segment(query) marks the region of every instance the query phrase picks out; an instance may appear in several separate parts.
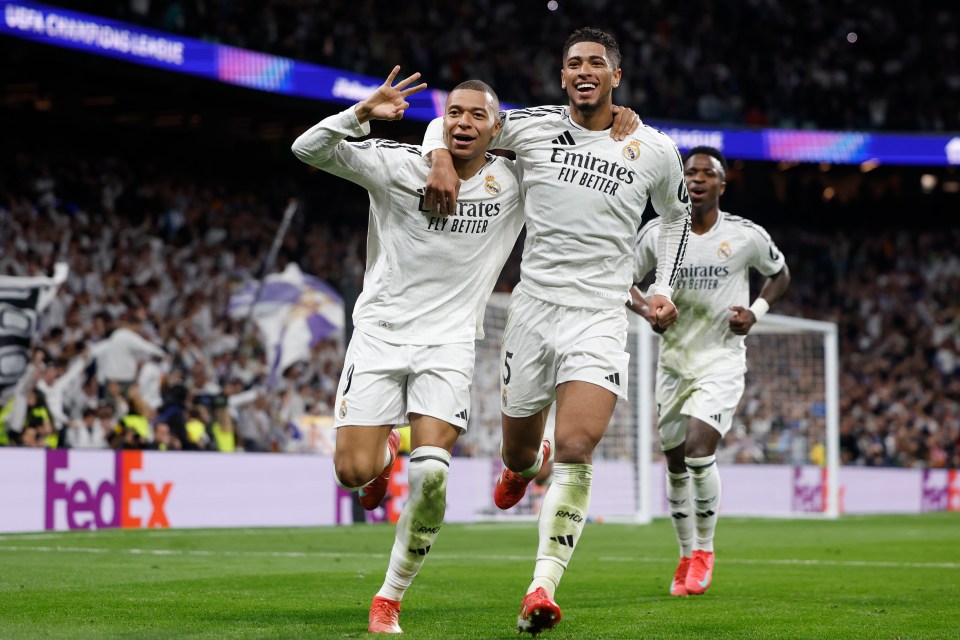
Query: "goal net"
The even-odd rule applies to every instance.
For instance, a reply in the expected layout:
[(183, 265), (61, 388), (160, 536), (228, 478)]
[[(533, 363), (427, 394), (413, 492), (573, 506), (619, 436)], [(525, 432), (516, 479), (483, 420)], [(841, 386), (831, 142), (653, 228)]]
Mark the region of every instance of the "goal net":
[[(815, 515), (835, 517), (839, 514), (838, 468), (839, 464), (838, 375), (837, 326), (833, 323), (767, 314), (748, 336), (746, 387), (730, 433), (722, 440), (717, 456), (723, 470), (725, 486), (723, 508), (725, 513), (764, 516)], [(628, 342), (632, 368), (629, 383), (630, 403), (619, 402), (605, 436), (595, 453), (595, 473), (602, 464), (631, 476), (618, 478), (622, 498), (632, 501), (633, 513), (627, 516), (636, 522), (648, 522), (655, 516), (667, 514), (663, 490), (665, 468), (656, 433), (655, 372), (659, 339), (638, 316), (632, 314)], [(493, 294), (485, 312), (485, 339), (478, 342), (469, 430), (460, 440), (462, 455), (499, 458), (500, 432), (500, 354), (509, 294)], [(739, 481), (750, 490), (730, 493)], [(767, 492), (781, 499), (763, 499)]]

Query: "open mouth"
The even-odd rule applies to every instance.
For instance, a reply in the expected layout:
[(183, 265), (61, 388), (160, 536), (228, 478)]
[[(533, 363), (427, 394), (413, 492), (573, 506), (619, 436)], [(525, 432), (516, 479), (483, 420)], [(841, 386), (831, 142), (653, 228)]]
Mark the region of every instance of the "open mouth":
[(459, 147), (468, 145), (472, 143), (475, 139), (475, 137), (463, 134), (455, 134), (452, 136), (454, 144)]
[(702, 198), (706, 195), (707, 191), (706, 189), (697, 187), (693, 187), (688, 189), (688, 191), (692, 197), (698, 198), (698, 199)]
[(597, 89), (597, 85), (593, 83), (586, 82), (582, 82), (575, 85), (576, 90), (579, 95), (585, 97), (590, 95)]

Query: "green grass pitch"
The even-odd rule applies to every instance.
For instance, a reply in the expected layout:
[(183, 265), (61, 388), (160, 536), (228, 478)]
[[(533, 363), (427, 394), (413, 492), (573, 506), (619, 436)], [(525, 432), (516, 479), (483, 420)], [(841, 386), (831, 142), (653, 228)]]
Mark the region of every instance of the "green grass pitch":
[[(840, 521), (720, 519), (714, 585), (704, 597), (674, 598), (666, 595), (677, 555), (671, 524), (661, 519), (648, 526), (589, 523), (556, 596), (564, 615), (559, 627), (541, 636), (551, 640), (600, 638), (960, 638), (960, 513), (902, 517), (843, 517)], [(389, 525), (364, 525), (340, 528), (116, 531), (0, 535), (0, 638), (365, 638), (368, 603), (381, 585), (394, 532)], [(404, 599), (400, 622), (410, 639), (516, 638), (515, 616), (532, 571), (537, 536), (533, 522), (445, 526), (415, 583)]]

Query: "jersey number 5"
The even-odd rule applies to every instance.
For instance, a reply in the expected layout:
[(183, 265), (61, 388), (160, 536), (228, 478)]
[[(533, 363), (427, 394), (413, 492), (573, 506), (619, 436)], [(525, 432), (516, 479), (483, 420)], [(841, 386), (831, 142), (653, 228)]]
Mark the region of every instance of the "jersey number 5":
[(503, 377), (503, 381), (504, 385), (508, 385), (511, 379), (511, 370), (509, 362), (510, 358), (512, 358), (514, 354), (508, 351), (505, 354), (504, 365), (505, 373)]

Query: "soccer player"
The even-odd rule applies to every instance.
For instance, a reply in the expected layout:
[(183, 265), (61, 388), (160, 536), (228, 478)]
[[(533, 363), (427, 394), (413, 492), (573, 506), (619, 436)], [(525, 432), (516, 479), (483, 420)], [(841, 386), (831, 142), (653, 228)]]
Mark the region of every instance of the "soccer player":
[[(746, 352), (744, 338), (753, 326), (784, 293), (791, 279), (781, 252), (763, 228), (746, 219), (719, 210), (719, 199), (725, 189), (726, 162), (721, 152), (711, 147), (694, 147), (685, 160), (684, 175), (692, 203), (692, 232), (687, 247), (687, 257), (676, 282), (674, 300), (681, 313), (678, 322), (662, 335), (656, 382), (661, 447), (667, 460), (667, 495), (681, 555), (669, 593), (676, 596), (703, 594), (711, 584), (714, 562), (714, 535), (719, 509), (721, 482), (714, 455), (720, 440), (729, 430), (744, 387)], [(635, 279), (638, 283), (654, 265), (662, 224), (656, 218), (642, 228), (637, 238)], [(634, 287), (631, 307), (661, 332), (645, 298)], [(748, 308), (750, 267), (767, 276), (758, 298)]]
[(461, 83), (448, 95), (442, 133), (451, 152), (462, 195), (455, 212), (446, 217), (431, 214), (424, 205), (423, 188), (429, 172), (418, 147), (380, 139), (345, 143), (344, 138), (369, 134), (369, 119), (399, 120), (408, 106), (406, 98), (427, 86), (411, 86), (420, 74), (415, 74), (393, 85), (398, 66), (372, 96), (341, 113), (325, 119), (298, 138), (293, 145), (294, 154), (304, 162), (364, 186), (371, 200), (364, 286), (354, 312), (355, 331), (348, 347), (336, 400), (336, 445), (334, 461), (337, 482), (348, 491), (359, 491), (364, 508), (376, 509), (384, 498), (400, 439), (394, 426), (410, 423), (409, 496), (401, 512), (385, 581), (371, 604), (368, 631), (376, 633), (402, 633), (398, 620), (402, 597), (423, 563), (441, 528), (446, 504), (446, 485), (453, 446), (467, 427), (474, 362), (474, 340), (482, 335), (483, 310), (497, 277), (523, 226), (521, 195), (513, 162), (486, 152), (500, 128), (498, 98), (491, 88), (478, 80)]
[[(629, 356), (625, 350), (628, 322), (625, 304), (631, 299), (633, 248), (645, 206), (650, 198), (663, 221), (657, 255), (657, 279), (650, 292), (651, 314), (664, 329), (677, 320), (671, 286), (682, 262), (689, 225), (689, 204), (679, 153), (668, 136), (643, 125), (623, 142), (607, 134), (612, 120), (612, 93), (621, 81), (620, 52), (615, 38), (597, 29), (586, 28), (575, 31), (564, 44), (560, 80), (569, 97), (569, 106), (547, 106), (503, 112), (497, 146), (514, 150), (521, 170), (527, 233), (521, 264), (521, 280), (511, 298), (502, 349), (502, 456), (506, 467), (494, 491), (495, 504), (505, 510), (518, 502), (554, 447), (553, 481), (544, 498), (539, 517), (539, 543), (533, 577), (519, 610), (518, 631), (537, 634), (558, 624), (562, 612), (553, 597), (583, 530), (589, 508), (593, 452), (605, 432), (619, 398), (626, 400)], [(426, 199), (442, 211), (451, 210), (455, 185), (436, 121), (430, 124), (423, 152), (436, 150)], [(543, 441), (542, 407), (557, 401), (555, 443)]]

